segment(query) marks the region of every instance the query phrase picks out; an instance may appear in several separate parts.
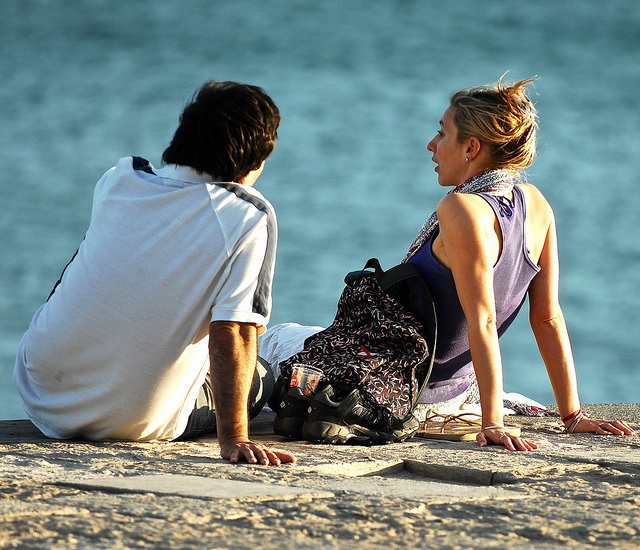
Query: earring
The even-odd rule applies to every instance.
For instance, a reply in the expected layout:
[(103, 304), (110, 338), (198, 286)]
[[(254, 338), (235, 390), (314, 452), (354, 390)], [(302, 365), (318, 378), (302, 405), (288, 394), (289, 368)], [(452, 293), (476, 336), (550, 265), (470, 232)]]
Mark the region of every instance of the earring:
[(469, 162), (470, 158), (469, 156), (466, 156), (465, 159), (466, 162)]

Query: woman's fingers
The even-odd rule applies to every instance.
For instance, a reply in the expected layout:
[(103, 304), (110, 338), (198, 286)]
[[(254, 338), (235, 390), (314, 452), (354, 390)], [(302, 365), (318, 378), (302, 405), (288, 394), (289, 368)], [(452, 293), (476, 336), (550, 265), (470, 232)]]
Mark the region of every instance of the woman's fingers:
[(501, 435), (500, 438), (501, 443), (510, 451), (530, 451), (534, 450), (538, 448), (536, 444), (525, 439), (519, 437), (513, 436), (507, 432)]
[(508, 451), (532, 451), (538, 448), (537, 444), (528, 440), (515, 436), (504, 430), (494, 429), (482, 430), (476, 437), (476, 440), (479, 446), (484, 447), (491, 443), (504, 446)]
[(620, 420), (614, 420), (612, 421), (604, 420), (597, 421), (600, 432), (598, 433), (612, 434), (620, 436), (625, 435), (634, 435), (634, 430), (627, 425), (624, 421)]
[(630, 436), (634, 435), (635, 431), (623, 421), (618, 419), (614, 420), (598, 419), (585, 418), (578, 427), (576, 432), (589, 433), (595, 433), (599, 435), (614, 435), (621, 436), (625, 435)]

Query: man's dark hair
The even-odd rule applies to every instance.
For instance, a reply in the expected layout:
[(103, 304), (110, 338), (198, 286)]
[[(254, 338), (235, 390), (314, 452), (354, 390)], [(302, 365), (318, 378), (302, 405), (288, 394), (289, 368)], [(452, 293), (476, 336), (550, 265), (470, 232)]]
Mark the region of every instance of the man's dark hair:
[(279, 110), (271, 98), (260, 87), (231, 82), (209, 81), (203, 85), (180, 115), (180, 123), (169, 146), (165, 150), (162, 158), (165, 163), (189, 166), (223, 181), (238, 181), (251, 171), (258, 168), (274, 149), (280, 120)]

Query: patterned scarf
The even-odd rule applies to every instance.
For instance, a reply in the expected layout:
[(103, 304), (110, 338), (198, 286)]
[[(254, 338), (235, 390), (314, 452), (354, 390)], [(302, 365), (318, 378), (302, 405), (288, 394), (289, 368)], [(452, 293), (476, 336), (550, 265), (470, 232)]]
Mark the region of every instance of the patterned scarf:
[[(464, 193), (468, 194), (477, 193), (484, 193), (502, 196), (510, 193), (514, 185), (514, 180), (512, 175), (505, 170), (500, 169), (498, 170), (488, 170), (474, 176), (456, 187), (448, 193)], [(426, 242), (436, 229), (438, 222), (436, 212), (434, 211), (419, 232), (402, 261), (403, 263), (409, 260)]]

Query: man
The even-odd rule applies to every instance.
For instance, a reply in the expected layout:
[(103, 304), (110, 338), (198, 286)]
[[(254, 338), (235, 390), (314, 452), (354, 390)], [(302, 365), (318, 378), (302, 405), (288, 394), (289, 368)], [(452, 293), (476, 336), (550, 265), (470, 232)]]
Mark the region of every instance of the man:
[(281, 115), (270, 97), (258, 87), (235, 83), (210, 81), (200, 89), (182, 113), (178, 129), (163, 155), (164, 167), (157, 169), (140, 157), (123, 158), (99, 180), (95, 188), (91, 220), (86, 236), (44, 305), (36, 313), (18, 349), (14, 379), (28, 415), (45, 435), (55, 438), (79, 437), (96, 440), (158, 441), (192, 437), (216, 430), (223, 459), (275, 465), (296, 460), (290, 453), (275, 452), (249, 439), (249, 393), (255, 415), (269, 395), (262, 391), (261, 375), (272, 376), (257, 360), (257, 339), (269, 320), (277, 231), (274, 209), (253, 187), (275, 145)]

